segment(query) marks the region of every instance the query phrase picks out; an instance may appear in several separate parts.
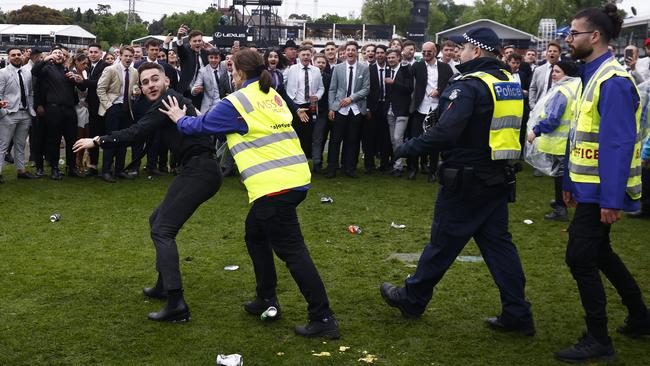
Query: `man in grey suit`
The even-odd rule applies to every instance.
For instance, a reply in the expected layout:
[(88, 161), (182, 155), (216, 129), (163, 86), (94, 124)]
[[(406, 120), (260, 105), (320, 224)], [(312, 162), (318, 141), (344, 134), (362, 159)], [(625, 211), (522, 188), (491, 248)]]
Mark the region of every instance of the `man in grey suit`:
[(358, 178), (355, 171), (358, 158), (362, 125), (362, 120), (367, 112), (366, 99), (369, 93), (369, 67), (357, 61), (359, 45), (354, 41), (349, 41), (346, 45), (345, 54), (347, 58), (346, 62), (341, 64), (333, 69), (329, 93), (329, 109), (328, 118), (333, 122), (330, 139), (328, 161), (328, 172), (325, 177), (334, 178), (339, 165), (339, 155), (341, 146), (343, 142), (343, 167), (345, 175), (352, 178)]
[(25, 156), (24, 151), (31, 121), (35, 114), (33, 106), (32, 77), (30, 72), (25, 72), (22, 67), (22, 51), (16, 47), (8, 48), (9, 65), (0, 70), (0, 100), (6, 102), (5, 108), (0, 109), (0, 183), (4, 183), (4, 179), (1, 174), (5, 162), (4, 158), (12, 139), (14, 143), (15, 157), (14, 161), (17, 171), (17, 179), (30, 179), (38, 178), (25, 170)]
[(216, 104), (221, 100), (220, 89), (220, 80), (224, 71), (220, 69), (221, 54), (217, 48), (213, 48), (208, 51), (208, 65), (201, 68), (191, 91), (192, 95), (195, 96), (203, 93), (200, 111), (205, 114)]
[(534, 109), (535, 104), (541, 99), (552, 86), (552, 81), (551, 76), (553, 65), (559, 61), (561, 49), (559, 44), (555, 42), (549, 42), (546, 52), (546, 63), (536, 68), (535, 68), (529, 88), (529, 98), (530, 110)]

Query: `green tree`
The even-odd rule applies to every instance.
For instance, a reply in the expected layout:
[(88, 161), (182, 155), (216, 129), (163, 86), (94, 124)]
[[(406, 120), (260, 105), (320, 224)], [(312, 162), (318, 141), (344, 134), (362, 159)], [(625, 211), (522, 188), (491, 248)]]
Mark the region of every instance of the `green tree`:
[(296, 14), (295, 13), (289, 15), (288, 19), (293, 19), (304, 20), (308, 22), (312, 22), (312, 18), (307, 14), (300, 14), (302, 15)]
[(160, 19), (162, 20), (164, 33), (170, 30), (174, 35), (182, 23), (188, 25), (193, 30), (201, 30), (204, 34), (209, 35), (213, 33), (221, 15), (215, 8), (208, 8), (205, 12), (199, 13), (192, 11), (185, 13), (175, 13)]
[(9, 12), (7, 16), (7, 23), (12, 24), (68, 24), (68, 19), (62, 15), (60, 11), (46, 7), (37, 5), (25, 5), (20, 9)]
[(96, 36), (98, 40), (103, 41), (109, 44), (130, 44), (132, 40), (148, 35), (147, 27), (142, 22), (139, 16), (136, 15), (136, 23), (130, 25), (126, 32), (124, 29), (126, 23), (127, 15), (125, 12), (117, 12), (119, 13), (100, 16), (97, 21), (93, 24), (92, 31)]
[(410, 10), (412, 7), (412, 3), (408, 0), (366, 0), (362, 6), (361, 19), (365, 22), (371, 24), (376, 24), (395, 25), (399, 33), (404, 33), (405, 32), (410, 22)]

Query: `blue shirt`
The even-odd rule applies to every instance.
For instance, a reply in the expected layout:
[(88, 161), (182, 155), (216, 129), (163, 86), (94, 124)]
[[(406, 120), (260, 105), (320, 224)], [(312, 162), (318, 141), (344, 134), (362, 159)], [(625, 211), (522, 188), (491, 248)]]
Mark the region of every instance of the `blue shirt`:
[[(216, 134), (220, 140), (225, 140), (225, 135), (232, 133), (238, 133), (244, 136), (249, 130), (247, 123), (231, 102), (227, 99), (223, 99), (206, 113), (200, 116), (195, 117), (189, 116), (182, 117), (177, 123), (177, 128), (182, 134), (189, 135)], [(243, 88), (250, 84), (259, 80), (259, 77), (255, 77), (246, 80), (241, 87)], [(294, 190), (309, 190), (310, 184), (304, 186), (292, 188)]]
[(545, 112), (547, 117), (539, 122), (538, 125), (534, 126), (533, 131), (537, 137), (543, 134), (547, 134), (552, 132), (560, 126), (561, 122), (561, 117), (564, 113), (567, 105), (567, 98), (562, 93), (558, 92), (545, 104)]
[[(633, 82), (626, 78), (614, 76), (601, 84), (598, 110), (601, 116), (599, 135), (599, 159), (598, 163), (600, 180), (600, 184), (590, 183), (579, 183), (571, 181), (567, 168), (564, 177), (564, 190), (571, 192), (573, 199), (577, 202), (599, 204), (601, 208), (620, 209), (627, 211), (635, 211), (639, 209), (639, 201), (631, 199), (626, 192), (626, 188), (636, 139), (636, 118), (635, 113), (640, 102), (639, 97)], [(602, 63), (611, 57), (611, 53), (607, 52), (590, 62), (580, 66), (580, 71), (583, 89)], [(570, 157), (568, 143), (566, 156)]]

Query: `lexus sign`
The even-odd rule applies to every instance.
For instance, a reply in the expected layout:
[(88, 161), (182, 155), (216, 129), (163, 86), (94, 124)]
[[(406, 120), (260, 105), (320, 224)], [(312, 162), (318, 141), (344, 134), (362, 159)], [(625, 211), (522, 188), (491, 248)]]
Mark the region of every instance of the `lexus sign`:
[(243, 26), (217, 26), (213, 35), (213, 45), (220, 47), (227, 47), (232, 46), (234, 41), (240, 41), (240, 43), (245, 43), (247, 39), (247, 27)]

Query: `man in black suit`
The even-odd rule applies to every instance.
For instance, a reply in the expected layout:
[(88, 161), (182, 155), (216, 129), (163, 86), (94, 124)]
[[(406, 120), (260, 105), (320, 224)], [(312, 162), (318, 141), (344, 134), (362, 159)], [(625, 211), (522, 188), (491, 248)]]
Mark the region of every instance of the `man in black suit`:
[[(409, 107), (411, 103), (411, 95), (413, 91), (413, 80), (410, 69), (410, 65), (406, 64), (401, 64), (401, 51), (397, 49), (387, 49), (388, 75), (383, 79), (386, 86), (386, 104), (388, 109), (387, 116), (393, 151), (395, 151), (403, 144), (408, 124), (409, 114)], [(404, 169), (404, 164), (403, 159), (395, 159), (392, 174), (397, 177), (401, 176)]]
[(388, 124), (386, 117), (387, 111), (385, 78), (389, 73), (388, 66), (386, 62), (386, 56), (387, 46), (378, 44), (375, 48), (375, 62), (369, 66), (370, 80), (370, 89), (367, 101), (368, 112), (367, 119), (363, 121), (362, 142), (364, 154), (364, 165), (366, 173), (369, 174), (375, 169), (375, 163), (374, 159), (378, 152), (380, 159), (379, 171), (386, 171), (390, 169), (390, 157), (392, 152), (391, 141)]
[[(423, 60), (417, 62), (412, 65), (411, 70), (412, 74), (415, 79), (415, 87), (413, 95), (413, 99), (410, 108), (411, 116), (409, 130), (409, 135), (413, 138), (420, 136), (423, 132), (423, 123), (427, 115), (432, 114), (429, 120), (437, 121), (439, 97), (447, 86), (453, 74), (453, 71), (449, 64), (441, 62), (436, 59), (437, 50), (435, 44), (431, 42), (424, 43), (422, 52)], [(408, 179), (415, 179), (417, 172), (419, 159), (422, 166), (422, 171), (426, 170), (426, 155), (421, 157), (409, 158), (408, 162), (409, 174)], [(428, 169), (430, 182), (435, 181), (435, 172), (437, 167), (439, 152), (435, 151), (429, 154), (430, 160)]]
[(188, 29), (184, 24), (179, 28), (177, 38), (177, 54), (180, 61), (181, 69), (180, 79), (177, 86), (176, 90), (181, 93), (186, 97), (191, 99), (196, 109), (200, 109), (202, 98), (202, 93), (195, 96), (191, 96), (191, 87), (193, 86), (200, 69), (204, 66), (208, 64), (208, 57), (206, 47), (209, 45), (203, 43), (203, 33), (198, 30), (194, 30), (189, 33), (186, 40), (182, 39), (188, 33)]
[[(86, 99), (88, 104), (89, 118), (89, 135), (94, 136), (105, 134), (105, 129), (103, 117), (98, 115), (99, 103), (99, 99), (97, 93), (97, 83), (104, 69), (108, 64), (102, 60), (102, 49), (101, 45), (95, 43), (88, 46), (88, 58), (90, 62), (88, 73), (88, 78), (81, 81), (81, 85), (87, 88), (88, 93)], [(99, 154), (99, 149), (95, 147), (89, 150), (90, 163), (87, 175), (98, 175), (98, 170), (97, 166)]]
[(506, 58), (507, 69), (513, 74), (513, 76), (521, 85), (524, 97), (524, 109), (522, 121), (522, 127), (520, 131), (520, 141), (522, 148), (522, 154), (525, 147), (525, 141), (527, 133), (526, 127), (530, 112), (528, 93), (532, 78), (533, 72), (531, 66), (527, 62), (523, 62), (523, 57), (516, 53), (510, 53)]

